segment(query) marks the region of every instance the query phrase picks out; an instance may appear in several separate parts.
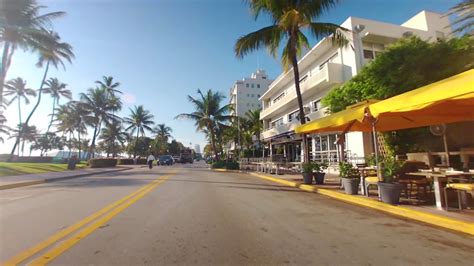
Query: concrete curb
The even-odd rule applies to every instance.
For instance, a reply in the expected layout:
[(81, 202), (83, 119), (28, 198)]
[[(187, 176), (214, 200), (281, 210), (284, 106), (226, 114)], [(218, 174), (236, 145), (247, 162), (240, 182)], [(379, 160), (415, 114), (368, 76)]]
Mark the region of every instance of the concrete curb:
[(94, 175), (98, 174), (111, 173), (123, 171), (128, 170), (133, 168), (124, 167), (120, 167), (119, 169), (110, 170), (110, 171), (99, 172), (83, 173), (75, 175), (68, 176), (66, 177), (48, 178), (39, 180), (22, 182), (4, 185), (0, 185), (0, 190), (3, 190), (16, 188), (35, 185), (46, 183), (59, 181), (77, 178), (81, 177)]
[(349, 203), (373, 209), (397, 216), (413, 220), (427, 224), (474, 236), (474, 223), (471, 223), (454, 219), (425, 212), (414, 210), (404, 207), (387, 204), (373, 199), (358, 197), (331, 190), (319, 188), (310, 185), (306, 185), (295, 182), (282, 179), (254, 173), (248, 173), (251, 175), (259, 178), (278, 183), (288, 186), (298, 188), (305, 191), (316, 193)]

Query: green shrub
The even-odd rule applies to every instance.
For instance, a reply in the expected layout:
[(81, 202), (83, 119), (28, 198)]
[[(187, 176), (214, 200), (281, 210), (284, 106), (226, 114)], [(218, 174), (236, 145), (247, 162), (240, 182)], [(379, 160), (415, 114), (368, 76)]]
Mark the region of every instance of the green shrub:
[(134, 161), (133, 159), (123, 158), (119, 158), (117, 161), (117, 165), (134, 165)]
[(226, 168), (227, 169), (232, 170), (236, 170), (240, 169), (239, 167), (239, 163), (234, 161), (229, 161), (228, 163), (227, 161)]
[(117, 159), (109, 158), (94, 158), (89, 160), (88, 165), (92, 168), (113, 167), (115, 167), (117, 164)]
[(219, 160), (221, 161), (216, 161), (211, 164), (211, 168), (216, 169), (225, 169), (226, 167), (226, 163), (227, 162), (223, 161)]
[(358, 178), (360, 177), (360, 173), (356, 167), (355, 169), (351, 163), (344, 162), (340, 162), (339, 165), (339, 167), (340, 177), (345, 178)]

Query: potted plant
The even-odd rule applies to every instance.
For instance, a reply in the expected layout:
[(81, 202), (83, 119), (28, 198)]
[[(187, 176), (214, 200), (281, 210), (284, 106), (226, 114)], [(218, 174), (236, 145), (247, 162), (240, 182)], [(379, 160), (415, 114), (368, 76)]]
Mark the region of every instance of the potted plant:
[(304, 184), (312, 184), (313, 175), (314, 165), (312, 162), (306, 162), (302, 164), (302, 172)]
[(321, 162), (323, 163), (314, 163), (314, 175), (315, 183), (318, 184), (324, 184), (324, 180), (325, 174), (324, 169), (325, 171), (328, 167), (328, 164), (325, 162)]
[(381, 172), (381, 177), (382, 181), (378, 182), (380, 197), (383, 202), (391, 204), (399, 204), (400, 196), (401, 192), (403, 188), (403, 185), (398, 183), (398, 176), (399, 172), (403, 165), (402, 163), (398, 161), (392, 156), (387, 156), (389, 157), (384, 158), (379, 165), (379, 168)]
[(359, 169), (354, 168), (352, 164), (345, 162), (341, 162), (339, 165), (339, 170), (342, 184), (344, 188), (345, 193), (351, 195), (357, 195), (360, 181), (360, 174), (358, 170)]

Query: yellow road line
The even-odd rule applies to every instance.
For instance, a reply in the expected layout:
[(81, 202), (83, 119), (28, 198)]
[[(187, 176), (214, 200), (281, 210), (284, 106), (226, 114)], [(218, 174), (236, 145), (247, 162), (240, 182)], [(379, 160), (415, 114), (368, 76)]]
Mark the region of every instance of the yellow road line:
[(40, 257), (32, 261), (31, 265), (46, 265), (59, 256), (64, 252), (71, 248), (81, 240), (85, 238), (114, 217), (123, 211), (150, 192), (162, 183), (172, 175), (168, 175), (161, 180), (145, 190), (141, 192), (132, 199), (124, 204), (120, 206), (91, 224), (61, 243), (50, 250)]
[(148, 188), (159, 182), (161, 178), (166, 176), (161, 176), (156, 179), (132, 193), (117, 201), (94, 213), (82, 220), (58, 232), (51, 236), (47, 239), (28, 249), (23, 251), (6, 261), (0, 265), (8, 266), (17, 265), (22, 262), (44, 249), (52, 245), (63, 238), (100, 217), (108, 212), (124, 203)]
[(398, 216), (410, 219), (444, 228), (463, 233), (474, 235), (474, 223), (467, 222), (446, 217), (421, 211), (414, 210), (406, 207), (392, 205), (368, 198), (354, 196), (331, 190), (318, 188), (311, 185), (306, 185), (295, 182), (258, 174), (254, 173), (249, 173), (252, 175), (263, 179), (293, 187), (295, 187), (308, 192), (313, 192), (346, 202), (374, 209)]

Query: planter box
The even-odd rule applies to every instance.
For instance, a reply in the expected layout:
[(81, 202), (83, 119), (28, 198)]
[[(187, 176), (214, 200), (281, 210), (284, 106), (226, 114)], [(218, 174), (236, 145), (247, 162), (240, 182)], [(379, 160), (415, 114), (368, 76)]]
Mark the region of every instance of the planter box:
[(378, 182), (380, 197), (383, 202), (395, 205), (399, 204), (401, 191), (403, 189), (403, 185), (396, 183), (388, 183)]
[(358, 178), (341, 178), (345, 193), (351, 195), (356, 195), (358, 194), (360, 179)]

